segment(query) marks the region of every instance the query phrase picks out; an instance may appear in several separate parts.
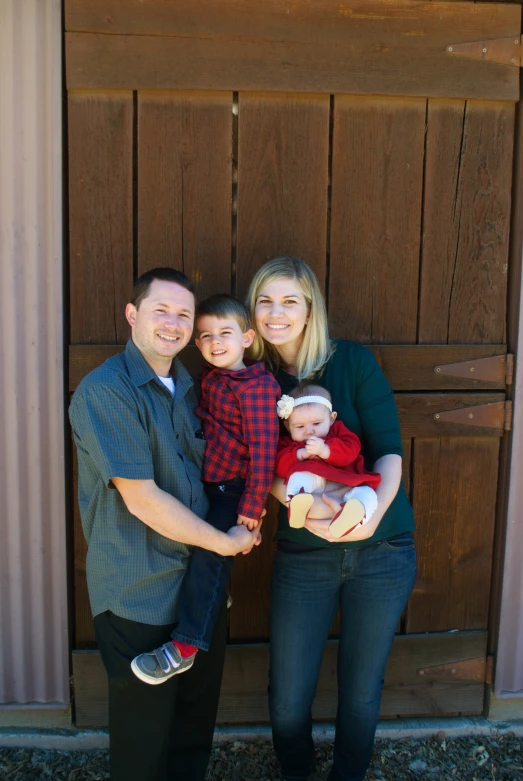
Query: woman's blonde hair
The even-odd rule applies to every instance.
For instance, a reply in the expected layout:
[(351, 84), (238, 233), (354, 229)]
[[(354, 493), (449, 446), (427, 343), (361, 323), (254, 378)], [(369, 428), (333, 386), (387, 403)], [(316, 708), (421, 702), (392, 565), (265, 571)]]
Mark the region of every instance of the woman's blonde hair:
[[(296, 368), (299, 381), (310, 379), (319, 374), (333, 352), (328, 333), (327, 317), (324, 299), (313, 271), (304, 261), (290, 257), (280, 257), (268, 261), (256, 272), (251, 282), (246, 301), (255, 328), (254, 315), (256, 300), (261, 289), (265, 286), (280, 279), (295, 279), (301, 287), (309, 309), (309, 316), (304, 332), (304, 338), (298, 352)], [(256, 360), (263, 360), (271, 371), (276, 372), (280, 367), (284, 368), (276, 349), (262, 338), (255, 329), (256, 335), (251, 350), (252, 357)]]

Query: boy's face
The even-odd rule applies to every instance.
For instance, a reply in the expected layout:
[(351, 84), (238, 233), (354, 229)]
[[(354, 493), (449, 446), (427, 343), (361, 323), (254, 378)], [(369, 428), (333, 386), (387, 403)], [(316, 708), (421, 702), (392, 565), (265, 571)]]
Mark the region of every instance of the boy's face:
[(246, 332), (242, 332), (240, 325), (234, 317), (219, 318), (211, 315), (205, 315), (198, 318), (196, 325), (196, 329), (198, 336), (195, 341), (205, 360), (215, 367), (232, 370), (238, 370), (245, 367), (243, 360), (244, 352), (252, 343), (254, 339), (254, 331), (251, 329)]
[(336, 418), (336, 412), (331, 413), (325, 405), (318, 403), (305, 403), (305, 404), (295, 407), (290, 416), (284, 423), (293, 441), (304, 442), (314, 436), (324, 439), (327, 435)]

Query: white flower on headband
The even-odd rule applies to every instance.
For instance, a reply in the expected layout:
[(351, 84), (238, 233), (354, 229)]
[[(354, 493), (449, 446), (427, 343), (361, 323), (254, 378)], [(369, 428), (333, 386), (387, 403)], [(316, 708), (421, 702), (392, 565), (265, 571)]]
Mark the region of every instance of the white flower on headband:
[(296, 406), (308, 403), (318, 403), (326, 406), (332, 413), (332, 405), (329, 400), (321, 396), (313, 395), (303, 396), (296, 399), (287, 395), (283, 395), (277, 403), (277, 413), (280, 418), (284, 419), (288, 419)]
[(283, 395), (277, 403), (277, 413), (279, 417), (283, 419), (287, 419), (293, 411), (295, 404), (295, 399), (287, 395)]

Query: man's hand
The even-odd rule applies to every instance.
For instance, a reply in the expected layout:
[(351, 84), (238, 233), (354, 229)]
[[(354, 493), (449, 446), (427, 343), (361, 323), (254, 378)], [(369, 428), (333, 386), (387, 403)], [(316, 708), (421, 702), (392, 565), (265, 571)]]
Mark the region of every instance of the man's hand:
[(307, 453), (309, 458), (316, 456), (320, 458), (325, 459), (329, 458), (330, 454), (330, 449), (322, 438), (313, 436), (308, 439), (305, 444), (305, 449)]
[(241, 553), (248, 554), (253, 548), (261, 543), (261, 536), (260, 532), (262, 520), (251, 531), (245, 526), (239, 524), (233, 527), (227, 532), (225, 545), (226, 549), (221, 554), (227, 556), (233, 556)]

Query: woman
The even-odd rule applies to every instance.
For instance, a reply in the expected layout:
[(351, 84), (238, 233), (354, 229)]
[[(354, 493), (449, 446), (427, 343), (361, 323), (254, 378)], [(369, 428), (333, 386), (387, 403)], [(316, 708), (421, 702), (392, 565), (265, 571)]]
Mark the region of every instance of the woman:
[[(265, 264), (253, 277), (248, 296), (257, 334), (253, 347), (255, 360), (265, 360), (286, 394), (299, 383), (312, 380), (332, 393), (332, 405), (342, 422), (361, 439), (366, 468), (382, 476), (377, 490), (378, 506), (370, 521), (338, 541), (327, 531), (334, 510), (341, 508), (335, 498), (317, 497), (303, 529), (290, 529), (285, 506), (280, 508), (271, 602), (270, 710), (275, 750), (287, 781), (306, 781), (314, 760), (311, 708), (316, 689), (325, 642), (337, 609), (341, 607), (342, 625), (338, 657), (338, 703), (334, 759), (328, 781), (361, 781), (370, 762), (379, 711), (384, 671), (396, 628), (415, 581), (416, 563), (412, 531), (414, 524), (411, 506), (401, 484), (402, 441), (392, 391), (371, 352), (352, 341), (329, 341), (324, 301), (312, 270), (301, 260), (280, 257)], [(282, 482), (276, 479), (273, 493), (284, 503), (286, 494)]]

